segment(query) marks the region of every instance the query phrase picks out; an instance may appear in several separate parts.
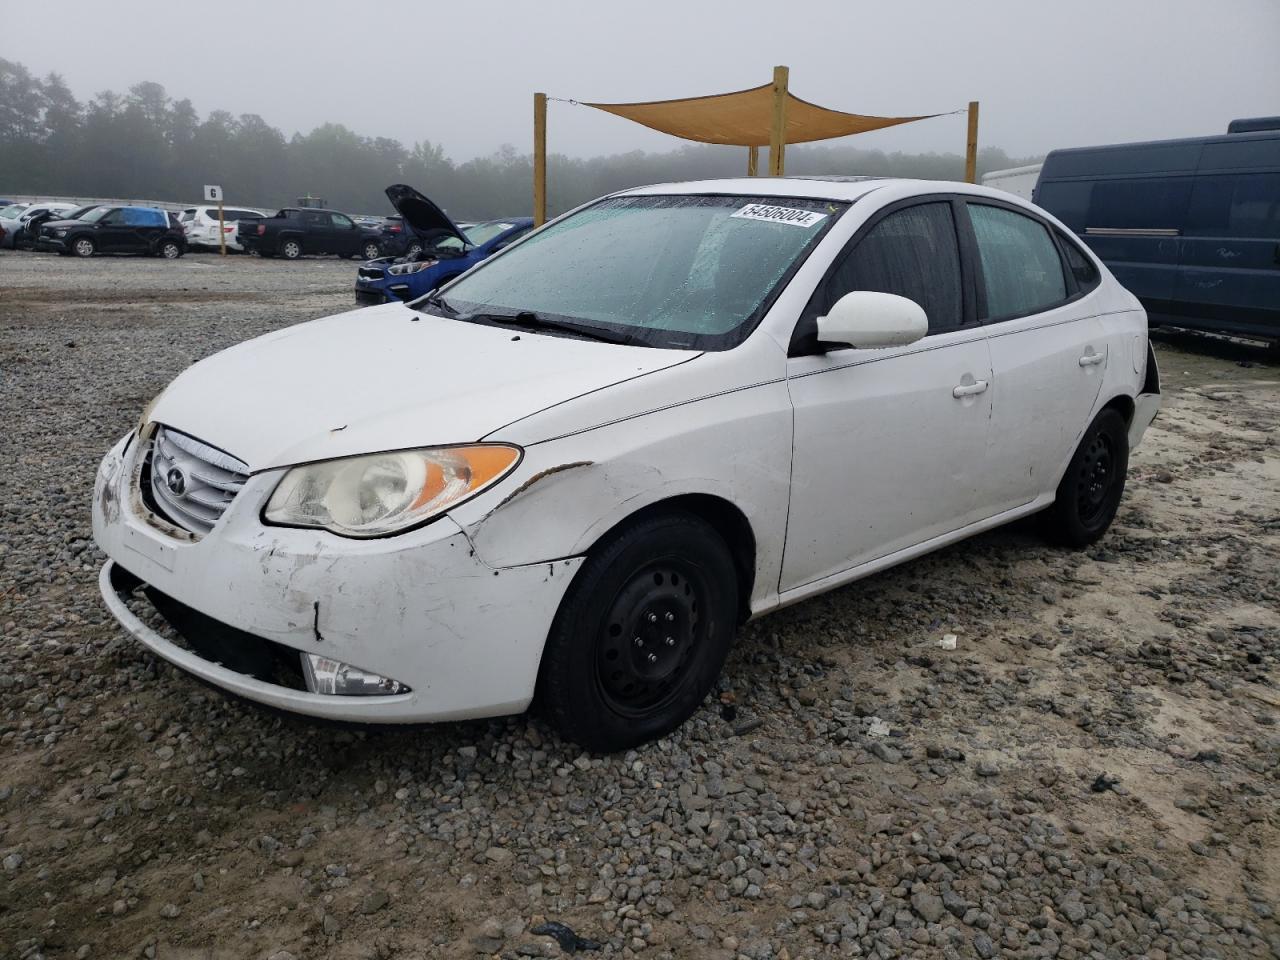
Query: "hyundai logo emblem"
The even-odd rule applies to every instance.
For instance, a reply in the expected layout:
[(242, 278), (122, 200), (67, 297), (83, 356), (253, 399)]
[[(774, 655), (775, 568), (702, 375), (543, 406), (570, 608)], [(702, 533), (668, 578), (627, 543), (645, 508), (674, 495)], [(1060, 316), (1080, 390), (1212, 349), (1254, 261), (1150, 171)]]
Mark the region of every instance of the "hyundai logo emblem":
[(187, 479), (186, 475), (181, 468), (174, 466), (165, 474), (165, 482), (167, 487), (172, 494), (177, 497), (182, 497), (185, 493), (187, 486)]

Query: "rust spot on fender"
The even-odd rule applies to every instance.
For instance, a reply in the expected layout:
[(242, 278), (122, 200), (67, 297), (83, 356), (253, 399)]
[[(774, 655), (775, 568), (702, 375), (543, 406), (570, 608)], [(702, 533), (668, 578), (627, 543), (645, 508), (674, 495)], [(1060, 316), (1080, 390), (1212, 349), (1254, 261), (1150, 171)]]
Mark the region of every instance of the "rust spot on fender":
[(509, 494), (492, 510), (486, 515), (486, 519), (526, 492), (537, 483), (550, 476), (570, 470), (592, 466), (594, 461), (577, 461), (548, 468), (537, 473), (531, 477)]

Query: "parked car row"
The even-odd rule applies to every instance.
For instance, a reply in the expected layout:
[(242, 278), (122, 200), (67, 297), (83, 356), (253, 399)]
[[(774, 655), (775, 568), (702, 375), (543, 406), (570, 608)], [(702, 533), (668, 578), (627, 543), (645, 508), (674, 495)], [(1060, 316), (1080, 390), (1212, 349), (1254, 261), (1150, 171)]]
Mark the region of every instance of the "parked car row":
[(79, 206), (65, 202), (9, 204), (0, 209), (0, 247), (8, 249), (30, 249), (87, 257), (102, 253), (151, 255), (172, 259), (182, 256), (188, 248), (176, 215), (155, 207), (135, 205), (95, 205)]

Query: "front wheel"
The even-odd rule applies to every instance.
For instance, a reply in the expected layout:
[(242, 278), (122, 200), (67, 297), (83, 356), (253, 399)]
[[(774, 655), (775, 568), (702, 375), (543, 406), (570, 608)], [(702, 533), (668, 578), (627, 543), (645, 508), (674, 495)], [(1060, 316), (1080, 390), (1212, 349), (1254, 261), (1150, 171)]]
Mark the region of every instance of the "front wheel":
[(293, 260), (298, 259), (302, 254), (302, 246), (299, 240), (293, 239), (287, 239), (280, 244), (280, 255), (286, 259)]
[(692, 715), (718, 678), (735, 634), (739, 589), (733, 560), (723, 539), (705, 520), (676, 511), (643, 519), (617, 532), (591, 552), (562, 603), (549, 635), (540, 673), (539, 693), (550, 719), (564, 737), (598, 752), (621, 750), (659, 737), (677, 728)]
[(1100, 412), (1085, 433), (1058, 487), (1055, 502), (1046, 515), (1048, 533), (1053, 540), (1068, 546), (1083, 547), (1092, 544), (1103, 536), (1114, 519), (1124, 490), (1129, 453), (1127, 423), (1117, 410), (1109, 408)]
[(72, 245), (72, 250), (76, 256), (83, 257), (90, 257), (94, 255), (96, 249), (93, 240), (87, 237), (76, 238)]

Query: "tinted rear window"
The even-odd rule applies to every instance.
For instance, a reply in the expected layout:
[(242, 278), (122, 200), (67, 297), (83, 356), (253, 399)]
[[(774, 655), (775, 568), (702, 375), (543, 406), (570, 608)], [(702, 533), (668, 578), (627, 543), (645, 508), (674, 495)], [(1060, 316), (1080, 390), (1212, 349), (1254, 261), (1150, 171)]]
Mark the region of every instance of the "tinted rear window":
[(1198, 178), (1194, 188), (1185, 231), (1189, 235), (1280, 239), (1280, 173), (1217, 175)]

